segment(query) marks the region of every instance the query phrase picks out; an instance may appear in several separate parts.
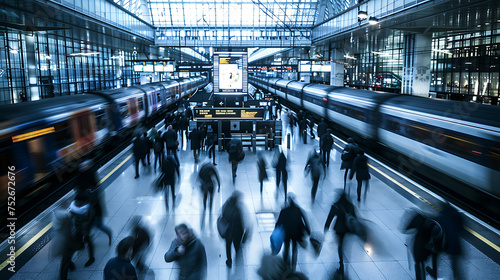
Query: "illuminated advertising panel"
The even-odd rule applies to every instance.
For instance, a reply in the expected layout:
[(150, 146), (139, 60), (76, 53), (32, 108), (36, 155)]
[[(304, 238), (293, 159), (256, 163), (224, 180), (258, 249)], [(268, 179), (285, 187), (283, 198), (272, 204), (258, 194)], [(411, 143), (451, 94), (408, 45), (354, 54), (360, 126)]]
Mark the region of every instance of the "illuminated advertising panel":
[(133, 68), (135, 72), (143, 72), (143, 64), (139, 62), (134, 62)]
[(225, 49), (218, 49), (214, 51), (214, 94), (233, 94), (239, 95), (248, 93), (248, 57), (246, 49), (227, 48)]
[(311, 61), (300, 61), (299, 64), (299, 72), (311, 72)]
[(154, 66), (153, 62), (145, 62), (144, 64), (143, 71), (146, 72), (154, 72)]
[(154, 62), (154, 71), (157, 72), (163, 72), (165, 71), (164, 68), (165, 64), (166, 66), (166, 62)]
[(263, 119), (264, 115), (264, 108), (222, 108), (220, 109), (216, 108), (194, 108), (194, 118), (197, 119)]

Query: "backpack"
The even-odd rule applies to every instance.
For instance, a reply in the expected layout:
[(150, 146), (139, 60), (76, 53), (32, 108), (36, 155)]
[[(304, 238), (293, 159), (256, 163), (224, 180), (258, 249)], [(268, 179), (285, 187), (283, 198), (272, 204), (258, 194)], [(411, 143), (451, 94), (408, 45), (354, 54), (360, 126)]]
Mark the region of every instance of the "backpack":
[(431, 219), (427, 219), (425, 226), (425, 228), (429, 230), (431, 232), (429, 241), (425, 246), (426, 248), (434, 253), (438, 253), (443, 252), (447, 250), (447, 242), (445, 233), (441, 225), (435, 220)]

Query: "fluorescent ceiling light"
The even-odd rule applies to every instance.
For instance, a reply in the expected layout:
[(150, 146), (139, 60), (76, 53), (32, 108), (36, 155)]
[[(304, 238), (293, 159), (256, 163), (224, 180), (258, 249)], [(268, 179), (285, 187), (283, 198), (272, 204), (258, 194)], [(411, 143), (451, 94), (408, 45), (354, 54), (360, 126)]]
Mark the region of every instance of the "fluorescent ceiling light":
[(378, 24), (378, 19), (375, 17), (370, 17), (369, 19), (369, 23), (370, 25), (374, 25)]
[(348, 59), (358, 60), (354, 57), (352, 56), (350, 56), (347, 54), (343, 56)]
[(18, 54), (18, 50), (14, 49), (10, 49), (10, 53), (17, 54)]
[(73, 56), (86, 55), (96, 55), (101, 53), (99, 52), (88, 52), (84, 53), (72, 53), (69, 55)]
[(365, 20), (368, 16), (367, 17), (367, 12), (365, 11), (358, 11), (358, 18), (361, 20)]
[(386, 53), (380, 52), (372, 51), (372, 53), (378, 55), (386, 57), (391, 56), (391, 55)]

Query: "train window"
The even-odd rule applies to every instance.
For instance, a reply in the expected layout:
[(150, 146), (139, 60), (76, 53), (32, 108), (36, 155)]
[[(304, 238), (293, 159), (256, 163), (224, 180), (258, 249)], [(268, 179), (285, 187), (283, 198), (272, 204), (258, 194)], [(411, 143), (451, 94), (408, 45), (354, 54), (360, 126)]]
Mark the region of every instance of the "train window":
[(92, 131), (92, 130), (89, 119), (89, 115), (87, 114), (84, 115), (79, 117), (78, 118), (78, 128), (77, 130), (79, 133), (78, 137), (80, 138), (89, 135)]
[(129, 110), (127, 104), (128, 103), (124, 103), (120, 104), (120, 111), (121, 119), (124, 119), (128, 117), (129, 115)]
[(135, 115), (133, 114), (137, 113), (137, 99), (133, 98), (132, 98), (128, 100), (129, 107), (129, 111), (130, 115)]
[(55, 137), (55, 143), (56, 149), (59, 149), (67, 146), (75, 142), (72, 135), (71, 130), (68, 124), (68, 122), (63, 122), (54, 126), (55, 128), (54, 139)]
[(97, 128), (97, 130), (101, 130), (107, 128), (107, 117), (104, 110), (100, 110), (95, 112), (94, 111)]

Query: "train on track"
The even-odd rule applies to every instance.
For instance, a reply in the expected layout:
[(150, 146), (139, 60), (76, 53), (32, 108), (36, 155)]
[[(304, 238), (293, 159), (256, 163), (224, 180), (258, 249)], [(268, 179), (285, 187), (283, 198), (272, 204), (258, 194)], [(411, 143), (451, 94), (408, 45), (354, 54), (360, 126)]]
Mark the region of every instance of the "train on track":
[[(460, 189), (451, 183), (457, 180), (497, 201), (500, 196), (500, 107), (472, 103), (433, 99), (404, 95), (299, 82), (281, 79), (251, 76), (249, 80), (254, 86), (273, 93), (290, 106), (307, 110), (318, 118), (323, 118), (360, 141), (380, 144), (400, 155), (399, 164), (407, 170), (425, 173), (433, 179), (443, 178), (439, 180), (450, 189), (469, 197), (468, 189)], [(485, 196), (471, 191), (472, 200), (480, 203)]]
[[(8, 191), (8, 181), (14, 181), (16, 195), (20, 198), (25, 194), (32, 191), (36, 183), (52, 175), (74, 170), (80, 159), (105, 145), (115, 145), (112, 140), (122, 139), (126, 135), (130, 135), (137, 127), (166, 112), (167, 108), (178, 100), (209, 84), (205, 76), (174, 80), (116, 89), (98, 91), (37, 101), (0, 106), (0, 202), (5, 202)], [(7, 171), (15, 170), (15, 177)]]

